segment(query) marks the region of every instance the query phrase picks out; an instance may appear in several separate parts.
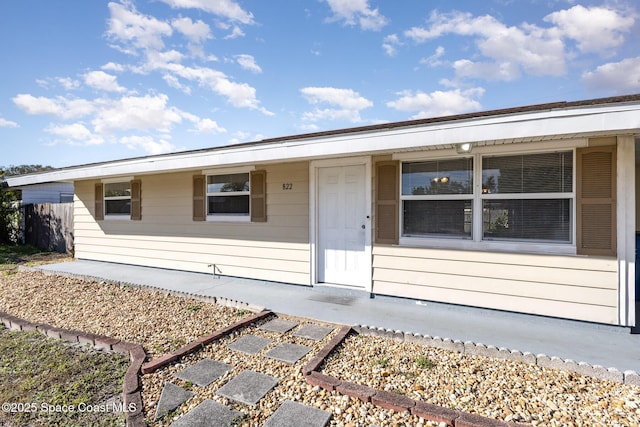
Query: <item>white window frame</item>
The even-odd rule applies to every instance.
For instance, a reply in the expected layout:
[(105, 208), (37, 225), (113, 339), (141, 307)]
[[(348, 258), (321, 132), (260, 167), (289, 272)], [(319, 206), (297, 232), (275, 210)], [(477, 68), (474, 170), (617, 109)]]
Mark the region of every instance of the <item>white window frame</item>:
[[(427, 159), (402, 162), (400, 166), (400, 177), (399, 182), (401, 187), (399, 192), (400, 196), (400, 234), (401, 238), (413, 239), (440, 240), (453, 240), (457, 241), (464, 240), (468, 241), (473, 240), (474, 224), (473, 214), (474, 212), (474, 190), (470, 193), (458, 194), (419, 195), (402, 195), (402, 172), (404, 163), (418, 163), (422, 161), (426, 162), (437, 161), (455, 160), (462, 157), (467, 158), (472, 158), (472, 178), (475, 191), (475, 166), (476, 158), (473, 156), (446, 156), (448, 157), (431, 158)], [(404, 223), (404, 202), (413, 200), (431, 200), (436, 201), (459, 200), (467, 200), (471, 201), (472, 216), (471, 233), (469, 237), (440, 235), (426, 236), (411, 236), (403, 237)]]
[[(474, 158), (473, 164), (474, 170), (473, 180), (472, 229), (471, 239), (456, 237), (408, 237), (402, 235), (404, 218), (402, 196), (399, 205), (399, 246), (406, 246), (471, 250), (576, 255), (576, 249), (576, 148), (587, 146), (587, 140), (580, 139), (571, 141), (554, 141), (546, 143), (532, 143), (525, 147), (520, 144), (506, 145), (502, 147), (474, 147), (474, 153), (461, 155)], [(540, 199), (543, 198), (569, 198), (571, 202), (571, 223), (570, 242), (538, 242), (511, 240), (483, 240), (483, 200), (494, 199)], [(561, 151), (573, 151), (573, 162), (572, 191), (568, 193), (527, 193), (482, 195), (482, 162), (484, 157), (506, 155), (520, 155), (546, 153)], [(453, 150), (440, 152), (401, 153), (392, 157), (403, 162), (413, 162), (450, 159), (462, 156)], [(399, 192), (402, 193), (402, 164), (399, 169)]]
[[(206, 212), (206, 222), (230, 222), (251, 223), (251, 172), (256, 168), (252, 167), (247, 167), (245, 168), (229, 168), (208, 170), (202, 171), (205, 175), (205, 198), (206, 202), (205, 206)], [(249, 200), (249, 209), (246, 215), (244, 214), (209, 214), (209, 196), (223, 196), (227, 197), (234, 196), (248, 196)], [(208, 192), (208, 179), (210, 176), (229, 175), (230, 174), (247, 174), (247, 181), (249, 184), (249, 189), (246, 191), (224, 192)]]
[[(116, 220), (120, 221), (125, 220), (131, 220), (131, 207), (128, 214), (107, 214), (107, 201), (114, 200), (129, 200), (130, 204), (131, 205), (131, 182), (133, 179), (133, 177), (120, 177), (122, 178), (106, 179), (102, 180), (103, 188), (103, 206), (104, 212), (103, 212), (105, 220)], [(129, 196), (106, 196), (106, 186), (109, 184), (120, 184), (122, 183), (127, 184), (129, 188)]]

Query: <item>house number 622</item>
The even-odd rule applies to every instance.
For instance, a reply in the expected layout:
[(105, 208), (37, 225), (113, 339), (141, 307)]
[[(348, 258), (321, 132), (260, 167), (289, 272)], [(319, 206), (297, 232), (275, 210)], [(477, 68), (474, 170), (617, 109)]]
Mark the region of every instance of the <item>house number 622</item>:
[(283, 183), (282, 185), (282, 189), (285, 190), (292, 190), (293, 188), (293, 184), (291, 183)]

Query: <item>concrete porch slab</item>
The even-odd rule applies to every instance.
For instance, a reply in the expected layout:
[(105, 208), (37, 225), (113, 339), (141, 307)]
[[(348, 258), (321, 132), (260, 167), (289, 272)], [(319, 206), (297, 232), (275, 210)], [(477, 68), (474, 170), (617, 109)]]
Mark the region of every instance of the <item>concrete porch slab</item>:
[(176, 375), (176, 377), (185, 381), (189, 381), (200, 386), (205, 387), (234, 368), (229, 365), (210, 359), (204, 359), (185, 369)]
[(244, 371), (228, 382), (216, 392), (219, 395), (244, 404), (250, 405), (254, 405), (272, 389), (277, 385), (279, 379), (264, 374), (252, 371)]

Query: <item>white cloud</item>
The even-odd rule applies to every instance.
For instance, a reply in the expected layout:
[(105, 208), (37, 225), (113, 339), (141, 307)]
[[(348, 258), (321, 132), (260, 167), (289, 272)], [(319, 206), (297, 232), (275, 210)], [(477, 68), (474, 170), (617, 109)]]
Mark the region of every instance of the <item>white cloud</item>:
[(209, 25), (200, 20), (195, 22), (187, 17), (180, 17), (182, 18), (177, 18), (172, 21), (172, 26), (185, 36), (193, 43), (199, 44), (208, 39), (212, 38), (211, 31)]
[(225, 133), (227, 130), (219, 126), (217, 122), (213, 120), (208, 118), (198, 119), (195, 124), (195, 130), (199, 133), (206, 134), (221, 133)]
[(141, 148), (147, 153), (153, 155), (177, 151), (177, 147), (169, 142), (165, 139), (161, 139), (157, 140), (150, 136), (146, 135), (147, 136), (127, 136), (120, 138), (119, 142), (134, 150)]
[(117, 100), (101, 101), (100, 108), (92, 121), (95, 131), (101, 134), (109, 134), (117, 131), (128, 130), (154, 130), (160, 132), (169, 132), (172, 127), (182, 121), (182, 116), (177, 108), (167, 106), (168, 97), (163, 94), (152, 96), (126, 96)]
[(122, 72), (126, 70), (124, 65), (112, 62), (108, 62), (108, 63), (102, 66), (101, 69), (108, 71), (118, 72)]
[(84, 99), (68, 99), (61, 96), (54, 98), (38, 97), (28, 94), (18, 94), (12, 100), (17, 106), (28, 114), (33, 115), (42, 115), (47, 114), (56, 116), (65, 119), (77, 118), (89, 115), (94, 112), (95, 108), (91, 102)]
[(614, 10), (601, 7), (595, 7), (587, 8), (581, 5), (577, 5), (572, 8), (551, 13), (545, 17), (544, 21), (552, 23), (556, 25), (561, 35), (576, 41), (578, 49), (582, 52), (593, 52), (610, 55), (612, 49), (620, 46), (624, 41), (624, 33), (629, 32), (634, 23), (634, 16), (625, 16)]
[(169, 86), (175, 89), (177, 89), (188, 95), (192, 94), (191, 93), (191, 89), (192, 88), (187, 85), (182, 84), (179, 79), (175, 76), (171, 74), (165, 74), (162, 78)]
[(533, 25), (523, 24), (519, 27), (505, 25), (489, 15), (475, 17), (471, 14), (455, 11), (444, 15), (434, 10), (429, 19), (429, 24), (426, 28), (414, 27), (403, 34), (417, 43), (421, 43), (441, 37), (448, 34), (475, 37), (477, 47), (487, 61), (473, 61), (466, 59), (458, 61), (456, 70), (464, 77), (477, 77), (492, 80), (514, 80), (523, 72), (534, 75), (563, 75), (566, 71), (564, 44), (555, 30), (547, 30)]
[(397, 94), (400, 96), (397, 100), (388, 102), (386, 105), (391, 108), (405, 112), (416, 112), (411, 119), (434, 117), (457, 114), (472, 111), (476, 111), (481, 109), (481, 105), (477, 99), (481, 97), (484, 93), (484, 88), (473, 88), (466, 90), (435, 91), (431, 93), (404, 91)]
[(225, 40), (233, 39), (241, 37), (244, 37), (245, 35), (244, 31), (239, 27), (238, 26), (234, 26), (232, 30), (229, 34), (224, 37)]
[(245, 131), (237, 131), (233, 133), (233, 138), (229, 139), (228, 142), (230, 144), (235, 144), (248, 142), (259, 141), (263, 140), (265, 137), (264, 135), (259, 133), (255, 134)]
[(373, 9), (370, 8), (368, 0), (326, 0), (334, 15), (330, 20), (335, 21), (341, 20), (346, 25), (354, 26), (358, 24), (362, 30), (369, 30), (378, 31), (384, 27), (388, 22), (387, 18), (380, 14), (377, 8)]
[[(130, 2), (125, 5), (112, 2), (108, 4), (110, 11), (110, 17), (108, 21), (107, 37), (114, 42), (119, 44), (113, 46), (126, 53), (131, 54), (136, 54), (137, 49), (149, 50), (147, 49), (161, 50), (164, 46), (163, 37), (172, 35), (172, 27), (166, 22), (159, 20), (154, 17), (145, 15), (138, 13), (134, 6)], [(130, 9), (125, 6), (130, 6)]]
[(253, 109), (258, 110), (267, 115), (274, 114), (260, 106), (255, 94), (256, 89), (245, 83), (237, 83), (232, 81), (223, 73), (219, 71), (204, 67), (189, 67), (179, 64), (166, 64), (165, 69), (178, 76), (188, 80), (197, 82), (201, 86), (206, 87), (210, 89), (214, 92), (226, 97), (231, 104), (236, 107)]
[(598, 67), (593, 71), (583, 72), (582, 79), (583, 83), (589, 88), (595, 90), (601, 90), (620, 94), (640, 92), (640, 57), (625, 59), (619, 62), (605, 64)]
[(442, 65), (443, 63), (440, 58), (444, 55), (446, 50), (443, 46), (438, 46), (435, 51), (434, 54), (426, 58), (421, 59), (420, 62), (421, 64), (425, 64), (429, 66), (430, 67), (434, 67)]
[(61, 86), (64, 90), (74, 90), (80, 88), (81, 83), (77, 80), (73, 79), (69, 77), (51, 77), (53, 78), (36, 79), (36, 84), (41, 87), (47, 89), (51, 89), (53, 85), (57, 85)]
[(16, 123), (16, 122), (5, 119), (0, 117), (0, 128), (4, 127), (11, 128), (16, 128), (20, 126)]
[(55, 79), (63, 88), (67, 90), (71, 90), (76, 89), (80, 87), (80, 82), (77, 80), (67, 77), (59, 77)]
[(252, 55), (245, 54), (241, 54), (235, 56), (237, 62), (242, 68), (250, 71), (257, 74), (262, 73), (261, 67), (256, 64), (255, 59)]
[(399, 38), (396, 34), (392, 34), (387, 36), (383, 40), (382, 46), (388, 56), (395, 56), (397, 52), (397, 47), (402, 45)]
[(74, 124), (62, 125), (50, 125), (44, 130), (53, 135), (64, 138), (65, 143), (73, 145), (99, 145), (105, 142), (104, 138), (98, 135), (93, 134), (87, 127), (80, 123), (72, 123)]
[(86, 85), (95, 89), (111, 92), (124, 92), (126, 89), (118, 84), (116, 76), (111, 75), (102, 71), (92, 71), (83, 75), (84, 81)]
[(315, 108), (312, 112), (308, 112), (303, 115), (304, 120), (313, 122), (326, 119), (331, 120), (346, 120), (354, 122), (361, 122), (360, 111), (373, 106), (373, 102), (363, 97), (358, 93), (350, 89), (345, 89), (329, 87), (308, 87), (300, 89), (300, 92), (311, 105), (328, 104), (335, 108)]
[(236, 1), (228, 0), (160, 0), (174, 8), (196, 9), (219, 16), (220, 17), (245, 24), (253, 24), (253, 14), (244, 10)]

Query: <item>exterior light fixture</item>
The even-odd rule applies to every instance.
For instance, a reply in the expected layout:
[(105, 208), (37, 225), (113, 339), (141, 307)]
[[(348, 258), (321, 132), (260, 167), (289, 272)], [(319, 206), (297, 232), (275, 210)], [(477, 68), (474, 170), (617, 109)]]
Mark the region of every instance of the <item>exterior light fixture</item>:
[(456, 150), (458, 154), (466, 154), (471, 152), (472, 148), (472, 144), (470, 143), (461, 143), (456, 145)]

